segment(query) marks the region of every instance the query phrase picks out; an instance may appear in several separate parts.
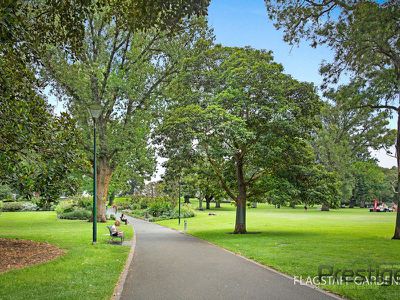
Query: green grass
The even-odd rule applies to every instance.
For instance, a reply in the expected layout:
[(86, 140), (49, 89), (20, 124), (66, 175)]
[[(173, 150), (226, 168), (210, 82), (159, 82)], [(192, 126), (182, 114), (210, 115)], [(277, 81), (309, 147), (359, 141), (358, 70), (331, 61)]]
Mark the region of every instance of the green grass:
[[(319, 264), (332, 265), (336, 268), (352, 269), (385, 264), (397, 264), (397, 269), (400, 269), (400, 240), (391, 240), (394, 228), (395, 213), (371, 213), (366, 209), (345, 209), (322, 212), (315, 208), (307, 210), (286, 208), (276, 209), (270, 206), (262, 205), (255, 209), (247, 209), (247, 230), (254, 232), (262, 232), (258, 234), (239, 235), (227, 234), (233, 231), (235, 216), (234, 208), (228, 204), (222, 204), (222, 209), (212, 209), (216, 216), (209, 216), (208, 211), (202, 212), (196, 212), (196, 217), (188, 219), (188, 233), (200, 238), (206, 240), (288, 274), (306, 277), (317, 275)], [(400, 299), (400, 286), (374, 286), (337, 285), (322, 287), (351, 299)], [(165, 220), (157, 223), (169, 227), (182, 230), (183, 224), (178, 228), (177, 220)]]
[[(53, 261), (29, 267), (0, 274), (0, 299), (109, 299), (112, 294), (114, 287), (125, 264), (130, 247), (108, 244), (108, 230), (105, 223), (98, 223), (98, 242), (95, 246), (91, 244), (92, 236), (92, 224), (86, 221), (64, 220), (57, 219), (55, 212), (17, 212), (13, 213), (0, 213), (0, 238), (17, 238), (51, 243), (65, 250), (66, 254)], [(121, 226), (121, 230), (125, 231), (126, 239), (132, 239), (132, 226)]]

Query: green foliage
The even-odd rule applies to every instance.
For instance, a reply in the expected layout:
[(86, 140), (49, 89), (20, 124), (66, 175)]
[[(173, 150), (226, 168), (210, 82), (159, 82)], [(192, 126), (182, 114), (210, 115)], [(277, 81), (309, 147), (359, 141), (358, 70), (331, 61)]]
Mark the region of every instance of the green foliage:
[(172, 206), (175, 206), (176, 201), (174, 201), (170, 198), (167, 196), (163, 196), (153, 197), (137, 195), (133, 195), (131, 199), (132, 206), (130, 207), (133, 209), (138, 209), (136, 208), (144, 209), (149, 208), (151, 204), (156, 203), (171, 203)]
[(91, 211), (87, 210), (83, 208), (76, 208), (72, 211), (67, 212), (63, 212), (57, 215), (59, 219), (82, 220), (89, 220), (92, 214)]
[(391, 187), (389, 179), (386, 176), (383, 170), (374, 162), (368, 161), (370, 162), (356, 162), (353, 167), (355, 180), (355, 185), (353, 198), (355, 202), (355, 204), (363, 207), (367, 203), (372, 203), (375, 198), (381, 200), (383, 196), (388, 192), (392, 194), (392, 201), (393, 199), (393, 187)]
[(129, 197), (116, 197), (113, 202), (113, 204), (117, 206), (119, 208), (123, 209), (127, 209), (131, 208), (132, 203), (132, 199)]
[(13, 192), (10, 186), (5, 184), (1, 184), (3, 185), (0, 185), (0, 199), (11, 200), (13, 196)]
[(3, 202), (2, 205), (1, 210), (5, 212), (27, 211), (34, 211), (38, 210), (38, 206), (36, 204), (29, 202)]
[(217, 182), (227, 195), (240, 206), (245, 205), (246, 197), (257, 197), (267, 192), (266, 187), (260, 183), (265, 175), (282, 176), (292, 164), (311, 164), (313, 156), (307, 154), (311, 138), (319, 124), (317, 117), (322, 104), (311, 84), (300, 82), (283, 73), (283, 67), (274, 61), (271, 52), (249, 48), (231, 48), (217, 45), (208, 49), (188, 63), (170, 87), (170, 106), (158, 131), (158, 140), (164, 144), (160, 154), (178, 162), (175, 171), (200, 159), (199, 173), (204, 170), (210, 171), (212, 179), (204, 175), (202, 179)]
[[(209, 34), (205, 19), (192, 19), (178, 20), (177, 25), (181, 24), (185, 29), (175, 33), (159, 31), (159, 28), (151, 29), (142, 32), (130, 27), (129, 23), (119, 22), (103, 12), (93, 11), (90, 15), (90, 20), (85, 28), (85, 39), (83, 44), (86, 54), (76, 57), (73, 61), (61, 48), (49, 47), (44, 59), (43, 78), (52, 83), (54, 92), (60, 99), (66, 100), (70, 112), (76, 119), (86, 138), (82, 143), (90, 156), (93, 137), (93, 126), (91, 118), (87, 111), (88, 106), (95, 103), (101, 106), (101, 114), (97, 121), (98, 143), (98, 165), (99, 177), (111, 178), (111, 194), (117, 190), (127, 190), (131, 187), (129, 183), (135, 182), (139, 187), (153, 173), (155, 166), (154, 150), (148, 142), (153, 117), (157, 115), (157, 103), (159, 96), (177, 72), (183, 60), (197, 50), (197, 45)], [(104, 214), (103, 208), (108, 194), (109, 180), (99, 181), (102, 186), (98, 189), (99, 215)], [(191, 4), (185, 14), (190, 12)], [(150, 11), (157, 8), (151, 6)], [(202, 7), (202, 1), (197, 8)], [(98, 66), (108, 66), (103, 69)], [(119, 9), (112, 5), (112, 9)], [(135, 14), (136, 8), (131, 12)]]
[(172, 206), (170, 202), (164, 202), (158, 201), (156, 202), (152, 202), (147, 209), (147, 212), (154, 217), (159, 217), (161, 216), (170, 214), (171, 210), (172, 210)]
[(69, 212), (73, 211), (76, 206), (77, 203), (75, 201), (71, 200), (63, 200), (65, 201), (60, 201), (58, 205), (56, 206), (55, 210), (57, 214), (60, 214), (65, 212)]
[(58, 218), (65, 219), (76, 219), (87, 220), (91, 218), (92, 212), (91, 213), (92, 206), (92, 202), (90, 198), (80, 196), (76, 196), (71, 199), (60, 201), (58, 205), (55, 208)]

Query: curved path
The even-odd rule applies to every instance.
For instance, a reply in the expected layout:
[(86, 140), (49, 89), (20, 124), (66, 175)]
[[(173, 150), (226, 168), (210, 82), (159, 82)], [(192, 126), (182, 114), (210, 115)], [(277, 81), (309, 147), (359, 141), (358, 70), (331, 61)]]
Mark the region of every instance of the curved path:
[(209, 299), (250, 300), (265, 299), (271, 300), (278, 299), (283, 300), (288, 299), (305, 300), (338, 299), (338, 298), (308, 287), (293, 284), (293, 280), (215, 246), (201, 240), (158, 225), (137, 219), (133, 219), (136, 237), (136, 246), (133, 261), (129, 267), (127, 276), (120, 299), (129, 300), (176, 300)]

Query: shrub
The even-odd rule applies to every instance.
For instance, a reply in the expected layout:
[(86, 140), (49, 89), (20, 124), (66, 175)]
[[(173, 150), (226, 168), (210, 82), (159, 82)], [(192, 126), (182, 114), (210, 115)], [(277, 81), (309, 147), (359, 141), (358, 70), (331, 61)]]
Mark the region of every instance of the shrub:
[(111, 219), (109, 220), (116, 220), (116, 218), (115, 214), (110, 214), (109, 218)]
[(4, 202), (3, 204), (2, 211), (6, 212), (25, 211), (35, 211), (39, 208), (38, 207), (36, 204), (29, 202)]
[(39, 208), (35, 203), (27, 202), (23, 202), (23, 206), (22, 211), (35, 211), (39, 209)]
[(56, 210), (57, 215), (64, 213), (68, 213), (73, 211), (76, 206), (76, 202), (75, 202), (72, 200), (62, 200), (64, 201), (60, 201), (59, 203), (55, 208), (55, 212)]
[(92, 206), (90, 198), (82, 197), (73, 197), (72, 199), (60, 201), (58, 205), (55, 208), (58, 218), (63, 219), (75, 219), (86, 220), (90, 219), (91, 215), (91, 210)]
[(91, 197), (80, 196), (76, 196), (72, 198), (72, 199), (77, 202), (77, 206), (83, 208), (88, 209), (86, 210), (91, 210), (93, 206), (93, 198)]
[(148, 208), (148, 213), (155, 217), (158, 217), (164, 215), (170, 215), (171, 210), (172, 212), (172, 207), (171, 203), (167, 202), (153, 202), (155, 203), (151, 203)]
[(168, 202), (172, 204), (173, 207), (174, 203), (170, 198), (165, 196), (153, 197), (143, 196), (137, 195), (133, 195), (131, 198), (131, 202), (134, 207), (131, 208), (133, 209), (137, 209), (136, 207), (140, 206), (140, 209), (145, 209), (149, 207), (152, 203), (163, 202)]
[[(186, 205), (182, 205), (184, 206), (181, 206), (181, 217), (183, 218), (187, 218), (194, 217), (195, 215), (195, 213), (193, 209)], [(178, 218), (179, 212), (179, 208), (175, 208), (174, 213), (176, 213), (176, 217), (174, 218)]]
[(63, 219), (82, 220), (89, 220), (91, 217), (91, 211), (87, 210), (83, 208), (77, 208), (72, 211), (68, 212), (65, 212), (58, 214), (58, 218)]
[(132, 201), (132, 199), (128, 197), (116, 197), (114, 200), (113, 204), (117, 205), (119, 208), (124, 209), (129, 209), (131, 205)]

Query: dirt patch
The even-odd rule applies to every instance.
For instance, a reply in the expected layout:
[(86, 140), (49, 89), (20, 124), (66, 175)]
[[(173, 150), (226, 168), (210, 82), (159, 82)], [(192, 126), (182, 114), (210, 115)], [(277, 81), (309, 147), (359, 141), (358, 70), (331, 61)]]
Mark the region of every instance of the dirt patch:
[(46, 243), (42, 243), (26, 240), (10, 239), (6, 239), (0, 238), (0, 252), (1, 256), (0, 265), (0, 273), (2, 273), (14, 269), (24, 268), (24, 267), (38, 264), (52, 260), (66, 253), (61, 249), (53, 245)]

